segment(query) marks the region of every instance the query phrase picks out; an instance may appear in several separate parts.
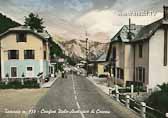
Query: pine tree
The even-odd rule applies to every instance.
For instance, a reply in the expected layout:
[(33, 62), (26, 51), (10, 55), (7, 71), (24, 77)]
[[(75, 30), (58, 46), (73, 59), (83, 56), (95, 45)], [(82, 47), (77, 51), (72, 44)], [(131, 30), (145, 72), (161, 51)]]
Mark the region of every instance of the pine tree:
[(41, 19), (38, 14), (35, 15), (34, 13), (30, 13), (27, 18), (26, 16), (25, 18), (25, 22), (24, 22), (26, 26), (31, 26), (29, 27), (33, 30), (37, 30), (38, 32), (42, 32), (43, 31), (45, 27), (43, 25), (44, 22), (42, 17)]

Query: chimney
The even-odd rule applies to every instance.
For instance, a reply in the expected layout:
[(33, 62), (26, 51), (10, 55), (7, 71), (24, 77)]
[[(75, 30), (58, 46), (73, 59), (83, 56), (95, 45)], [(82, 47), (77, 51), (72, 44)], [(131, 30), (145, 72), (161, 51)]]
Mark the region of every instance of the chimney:
[(163, 6), (163, 14), (164, 16), (163, 15), (164, 20), (168, 20), (168, 6)]

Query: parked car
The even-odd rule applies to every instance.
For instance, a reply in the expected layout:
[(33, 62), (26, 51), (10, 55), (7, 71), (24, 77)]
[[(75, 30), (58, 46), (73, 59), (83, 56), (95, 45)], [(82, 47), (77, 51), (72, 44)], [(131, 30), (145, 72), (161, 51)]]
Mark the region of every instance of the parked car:
[(47, 77), (45, 77), (44, 81), (47, 82), (51, 79), (50, 78), (48, 75)]
[(100, 74), (98, 77), (97, 81), (102, 82), (107, 82), (107, 78), (109, 76), (106, 74)]

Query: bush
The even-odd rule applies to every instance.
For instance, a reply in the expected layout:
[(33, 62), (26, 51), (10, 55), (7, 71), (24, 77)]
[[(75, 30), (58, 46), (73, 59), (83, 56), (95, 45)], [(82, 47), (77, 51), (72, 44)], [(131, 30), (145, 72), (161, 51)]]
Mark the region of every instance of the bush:
[(158, 91), (153, 93), (152, 93), (150, 97), (146, 100), (147, 105), (148, 105), (155, 108), (160, 110), (161, 111), (165, 113), (168, 111), (168, 93), (166, 92)]
[(165, 84), (159, 85), (157, 86), (162, 90), (154, 92), (153, 92), (146, 101), (147, 105), (148, 105), (155, 108), (160, 110), (161, 111), (165, 113), (168, 112), (168, 84), (164, 83)]
[(0, 89), (17, 89), (30, 88), (39, 88), (40, 87), (36, 80), (31, 80), (33, 81), (25, 81), (23, 86), (22, 84), (21, 86), (21, 82), (17, 81), (9, 82), (6, 86), (5, 83), (3, 82), (0, 83)]

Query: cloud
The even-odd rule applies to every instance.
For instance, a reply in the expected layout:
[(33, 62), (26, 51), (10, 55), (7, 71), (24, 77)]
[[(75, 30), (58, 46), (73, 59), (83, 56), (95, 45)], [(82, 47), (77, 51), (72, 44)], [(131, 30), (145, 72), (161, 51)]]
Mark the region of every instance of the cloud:
[[(141, 25), (146, 25), (162, 17), (162, 13), (158, 12), (157, 13), (150, 16), (119, 16), (118, 12), (117, 12), (113, 10), (94, 10), (85, 14), (75, 21), (79, 25), (83, 25), (87, 28), (88, 32), (96, 33), (97, 32), (107, 32), (110, 36), (115, 34), (122, 26), (128, 24), (128, 19), (131, 18), (133, 23)], [(139, 12), (141, 13), (141, 11), (136, 11)]]
[(87, 10), (91, 8), (92, 8), (93, 5), (92, 2), (88, 1), (76, 0), (65, 0), (64, 3), (65, 6), (68, 6), (68, 8), (73, 9), (79, 12), (84, 11), (82, 10)]
[[(31, 12), (39, 13), (38, 14), (45, 19), (45, 24), (51, 32), (61, 33), (63, 36), (67, 36), (71, 38), (76, 36), (77, 37), (81, 37), (84, 35), (80, 33), (85, 31), (83, 30), (86, 28), (90, 34), (94, 35), (98, 32), (103, 32), (108, 33), (112, 37), (123, 25), (128, 24), (128, 18), (131, 17), (133, 23), (138, 24), (147, 24), (156, 20), (162, 17), (162, 10), (163, 4), (168, 4), (168, 0), (124, 0), (126, 1), (120, 0), (0, 0), (0, 9), (3, 13), (17, 21), (24, 22), (24, 16), (26, 16)], [(119, 13), (123, 13), (135, 11), (133, 12), (140, 12), (144, 10), (150, 10), (156, 12), (156, 16), (152, 15), (153, 16), (119, 16)]]

